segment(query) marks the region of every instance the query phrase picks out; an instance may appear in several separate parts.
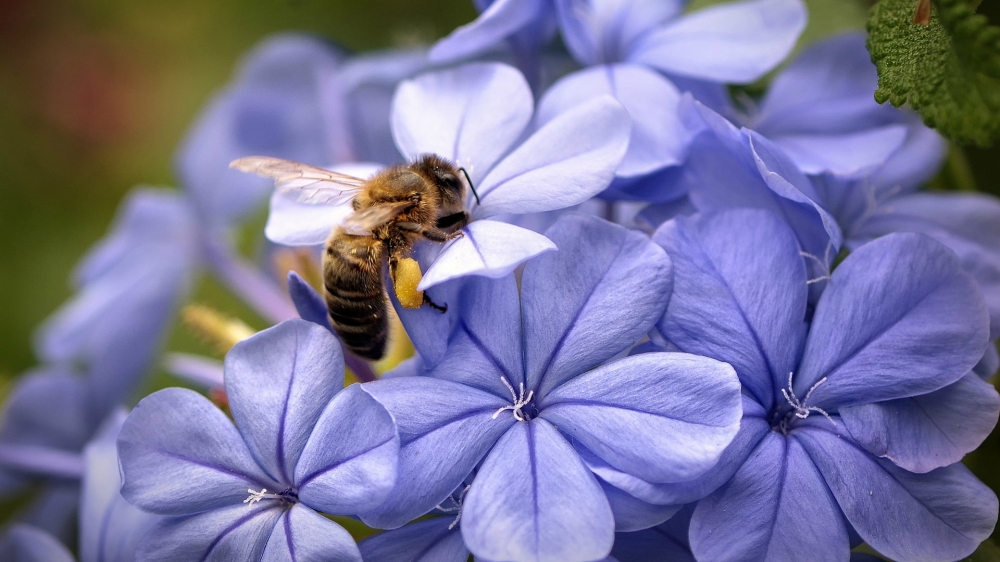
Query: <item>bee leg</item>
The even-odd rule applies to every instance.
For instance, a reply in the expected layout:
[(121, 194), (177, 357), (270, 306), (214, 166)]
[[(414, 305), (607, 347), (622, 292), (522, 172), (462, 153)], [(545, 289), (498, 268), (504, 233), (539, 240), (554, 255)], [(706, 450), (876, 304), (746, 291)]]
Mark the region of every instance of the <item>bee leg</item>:
[(436, 228), (425, 227), (420, 233), (425, 238), (432, 241), (441, 243), (464, 236), (463, 230), (457, 230), (453, 232), (449, 233)]
[(423, 297), (423, 303), (438, 311), (442, 313), (446, 313), (448, 308), (447, 304), (441, 305), (436, 304), (433, 300), (432, 301), (425, 291)]
[(404, 231), (417, 233), (431, 241), (442, 243), (464, 235), (461, 230), (449, 233), (434, 227), (425, 226), (418, 223), (405, 221), (395, 223), (396, 227)]
[(469, 217), (468, 213), (464, 211), (460, 211), (460, 212), (445, 216), (438, 219), (436, 223), (437, 228), (442, 230), (452, 228), (456, 228), (460, 229), (467, 225), (469, 221)]

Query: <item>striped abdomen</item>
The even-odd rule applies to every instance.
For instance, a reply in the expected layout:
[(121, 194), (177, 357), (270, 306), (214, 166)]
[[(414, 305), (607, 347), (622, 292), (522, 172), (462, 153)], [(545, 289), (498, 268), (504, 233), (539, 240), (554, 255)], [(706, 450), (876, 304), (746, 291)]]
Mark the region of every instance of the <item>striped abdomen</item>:
[(333, 326), (345, 346), (359, 356), (374, 360), (380, 359), (384, 354), (388, 331), (386, 300), (382, 275), (383, 243), (369, 236), (349, 236), (338, 229), (329, 238), (323, 260), (325, 298)]

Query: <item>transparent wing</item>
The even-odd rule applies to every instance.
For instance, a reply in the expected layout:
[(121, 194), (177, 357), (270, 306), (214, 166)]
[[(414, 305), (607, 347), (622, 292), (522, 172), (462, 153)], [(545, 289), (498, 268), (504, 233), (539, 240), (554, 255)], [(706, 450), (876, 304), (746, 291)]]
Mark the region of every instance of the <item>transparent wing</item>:
[(347, 234), (360, 235), (367, 235), (380, 226), (388, 222), (414, 204), (410, 201), (384, 203), (361, 209), (348, 216), (341, 226)]
[(357, 195), (366, 180), (297, 162), (278, 158), (262, 156), (253, 156), (236, 159), (229, 164), (231, 168), (273, 179), (278, 191), (295, 199), (300, 203), (337, 205), (347, 203)]

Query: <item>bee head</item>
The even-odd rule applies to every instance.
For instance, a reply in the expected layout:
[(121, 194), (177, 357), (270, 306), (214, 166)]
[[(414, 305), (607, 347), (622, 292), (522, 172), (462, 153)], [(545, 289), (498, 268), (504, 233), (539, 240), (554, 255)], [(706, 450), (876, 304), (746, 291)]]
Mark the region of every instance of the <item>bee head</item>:
[(414, 164), (425, 176), (431, 179), (440, 192), (442, 203), (453, 203), (461, 204), (464, 194), (465, 186), (459, 175), (461, 172), (450, 162), (436, 155), (428, 154), (423, 156)]

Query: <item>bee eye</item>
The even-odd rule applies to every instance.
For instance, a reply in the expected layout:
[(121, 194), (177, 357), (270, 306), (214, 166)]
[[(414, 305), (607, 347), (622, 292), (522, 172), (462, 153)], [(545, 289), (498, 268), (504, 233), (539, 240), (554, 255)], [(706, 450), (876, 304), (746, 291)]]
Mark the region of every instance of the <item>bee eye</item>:
[(439, 181), (445, 186), (451, 189), (458, 189), (460, 186), (458, 178), (453, 174), (446, 172), (442, 173), (438, 172), (437, 175)]

